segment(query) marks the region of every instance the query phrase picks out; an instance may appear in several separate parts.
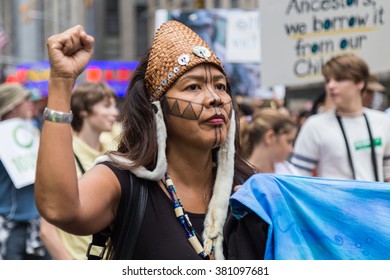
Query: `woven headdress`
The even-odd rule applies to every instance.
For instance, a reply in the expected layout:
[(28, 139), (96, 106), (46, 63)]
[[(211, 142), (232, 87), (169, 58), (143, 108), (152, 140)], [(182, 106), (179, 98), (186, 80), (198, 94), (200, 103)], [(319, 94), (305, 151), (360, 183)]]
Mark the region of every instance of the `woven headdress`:
[(224, 73), (225, 73), (221, 62), (204, 40), (192, 30), (180, 22), (174, 21), (168, 21), (160, 26), (156, 33), (155, 38), (153, 43), (145, 76), (147, 90), (151, 95), (154, 102), (166, 93), (167, 89), (169, 89), (175, 81), (187, 71), (202, 63), (211, 63), (216, 66)]
[[(205, 41), (189, 28), (182, 24), (176, 21), (167, 21), (157, 30), (149, 58), (145, 78), (146, 86), (156, 110), (156, 120), (158, 147), (157, 161), (156, 168), (150, 171), (143, 167), (130, 170), (138, 177), (156, 181), (159, 181), (167, 170), (167, 163), (165, 154), (167, 133), (163, 115), (159, 99), (164, 95), (177, 79), (187, 71), (202, 63), (211, 63), (225, 73), (221, 62), (210, 48)], [(227, 138), (225, 142), (220, 148), (218, 152), (218, 168), (212, 196), (209, 205), (205, 220), (203, 236), (205, 253), (209, 254), (214, 247), (215, 259), (224, 259), (222, 246), (223, 236), (222, 237), (223, 226), (226, 219), (230, 196), (233, 182), (234, 168), (234, 141), (236, 125), (233, 111), (231, 117), (231, 123)], [(129, 166), (134, 165), (127, 158), (111, 155), (116, 161)], [(108, 156), (102, 156), (95, 163), (109, 160)]]

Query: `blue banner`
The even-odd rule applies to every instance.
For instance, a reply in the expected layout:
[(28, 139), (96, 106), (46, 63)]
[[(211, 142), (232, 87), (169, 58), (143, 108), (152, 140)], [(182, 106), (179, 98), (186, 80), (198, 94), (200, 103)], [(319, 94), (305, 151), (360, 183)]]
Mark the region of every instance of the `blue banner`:
[(367, 260), (390, 260), (390, 183), (329, 179), (286, 175), (264, 174), (256, 174), (243, 184), (241, 188), (231, 197), (232, 213), (238, 218), (242, 218), (250, 211), (254, 212), (269, 225), (268, 236), (266, 243), (265, 259), (303, 260), (311, 259), (332, 260), (350, 260), (354, 259)]

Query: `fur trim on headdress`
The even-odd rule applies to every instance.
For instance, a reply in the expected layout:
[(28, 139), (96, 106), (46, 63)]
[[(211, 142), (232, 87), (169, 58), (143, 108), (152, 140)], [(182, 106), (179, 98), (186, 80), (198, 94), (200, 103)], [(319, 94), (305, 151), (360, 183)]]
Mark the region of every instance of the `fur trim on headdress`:
[(229, 203), (229, 198), (231, 194), (234, 174), (234, 165), (235, 145), (234, 147), (236, 125), (235, 120), (235, 114), (233, 110), (231, 118), (231, 123), (227, 139), (218, 152), (218, 166), (216, 178), (213, 190), (213, 194), (210, 202), (204, 224), (205, 228), (203, 234), (205, 254), (210, 254), (212, 247), (214, 247), (215, 255), (215, 259), (224, 259), (222, 243), (223, 239), (223, 228), (227, 215)]
[[(155, 115), (156, 126), (157, 130), (157, 141), (158, 145), (157, 160), (156, 168), (152, 171), (147, 170), (145, 167), (139, 167), (131, 170), (137, 177), (155, 181), (159, 181), (164, 175), (167, 169), (166, 151), (166, 143), (167, 133), (162, 111), (161, 106), (159, 100), (152, 103), (157, 107), (157, 111)], [(133, 166), (133, 162), (126, 158), (121, 156), (111, 155), (116, 161), (122, 164), (127, 165), (130, 167)], [(98, 163), (112, 160), (106, 155), (98, 157), (93, 164), (95, 165)]]

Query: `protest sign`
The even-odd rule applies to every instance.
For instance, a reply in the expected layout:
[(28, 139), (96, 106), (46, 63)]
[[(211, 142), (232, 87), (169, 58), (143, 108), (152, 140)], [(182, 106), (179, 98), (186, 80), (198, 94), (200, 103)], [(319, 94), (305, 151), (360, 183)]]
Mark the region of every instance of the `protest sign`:
[(378, 0), (262, 0), (260, 9), (261, 13), (262, 71), (262, 85), (269, 86), (277, 84), (294, 85), (299, 85), (322, 81), (321, 70), (324, 63), (333, 56), (344, 53), (354, 53), (364, 59), (369, 65), (371, 72), (379, 73), (390, 71), (390, 56), (388, 56), (388, 46), (390, 42), (390, 1)]
[(31, 121), (22, 120), (18, 118), (7, 120), (0, 122), (0, 158), (3, 164), (15, 186), (18, 189), (34, 183), (35, 179), (36, 164), (39, 142), (39, 132), (33, 125)]

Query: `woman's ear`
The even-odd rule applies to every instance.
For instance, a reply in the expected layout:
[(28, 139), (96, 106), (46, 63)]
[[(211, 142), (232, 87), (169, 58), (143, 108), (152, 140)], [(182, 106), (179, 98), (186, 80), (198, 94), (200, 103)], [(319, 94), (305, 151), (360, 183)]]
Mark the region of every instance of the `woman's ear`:
[(88, 116), (88, 112), (84, 110), (83, 109), (80, 113), (80, 115), (83, 119), (84, 118)]
[(274, 131), (272, 129), (268, 129), (264, 134), (264, 138), (263, 138), (264, 143), (268, 145), (272, 144), (275, 140), (275, 136), (276, 136)]
[(364, 87), (366, 82), (364, 81), (359, 81), (361, 82), (357, 82), (357, 85), (360, 91), (362, 91)]

